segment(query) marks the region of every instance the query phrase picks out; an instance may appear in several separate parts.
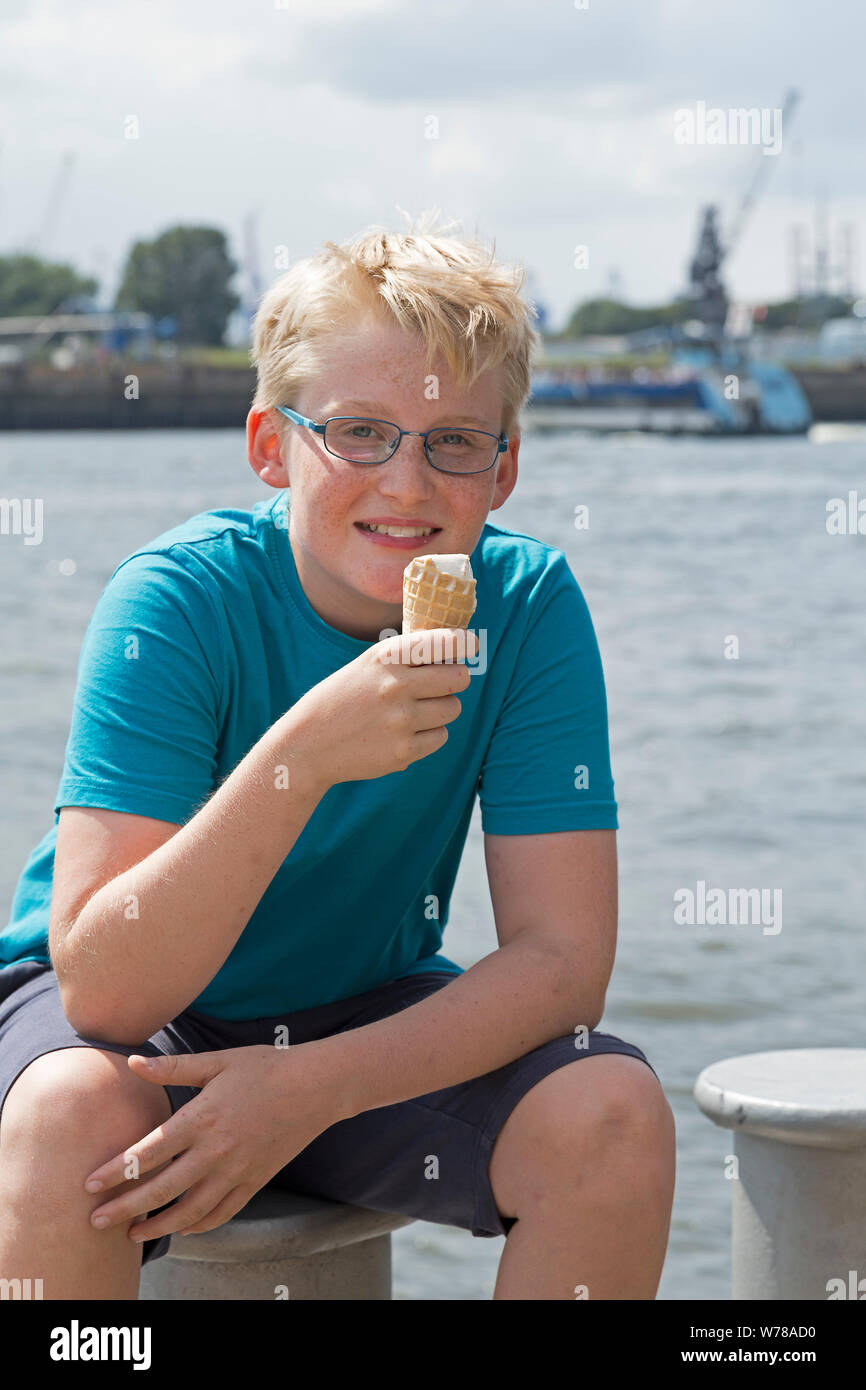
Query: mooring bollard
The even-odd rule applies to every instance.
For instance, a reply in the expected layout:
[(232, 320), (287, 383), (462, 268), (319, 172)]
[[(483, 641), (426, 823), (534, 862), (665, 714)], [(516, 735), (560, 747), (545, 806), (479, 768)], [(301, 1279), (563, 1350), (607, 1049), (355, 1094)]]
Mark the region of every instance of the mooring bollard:
[(866, 1049), (830, 1048), (762, 1052), (724, 1059), (702, 1070), (692, 1092), (699, 1106), (715, 1123), (735, 1131), (734, 1152), (738, 1168), (732, 1180), (732, 1299), (737, 1300), (801, 1300), (866, 1299)]
[(212, 1231), (172, 1238), (168, 1254), (143, 1266), (139, 1296), (140, 1300), (386, 1300), (391, 1298), (391, 1231), (410, 1223), (413, 1218), (355, 1207), (274, 1188), (264, 1188), (230, 1221)]

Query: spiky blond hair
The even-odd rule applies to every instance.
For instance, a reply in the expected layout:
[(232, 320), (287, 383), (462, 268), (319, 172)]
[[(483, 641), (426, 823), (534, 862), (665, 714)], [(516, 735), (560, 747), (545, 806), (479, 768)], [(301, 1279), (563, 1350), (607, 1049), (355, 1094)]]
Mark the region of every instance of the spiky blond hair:
[[(519, 294), (526, 277), (522, 266), (496, 262), (494, 246), (448, 234), (454, 222), (437, 227), (438, 212), (423, 213), (415, 227), (403, 233), (375, 227), (340, 245), (326, 240), (317, 253), (294, 264), (262, 297), (255, 318), (251, 359), (257, 370), (257, 388), (252, 408), (263, 411), (293, 401), (301, 388), (327, 366), (327, 338), (349, 330), (352, 320), (369, 311), (389, 312), (404, 329), (420, 334), (427, 345), (427, 372), (440, 350), (461, 387), (469, 389), (482, 371), (503, 365), (503, 430), (513, 437), (530, 388), (531, 361), (540, 339), (532, 324), (536, 309)], [(287, 421), (276, 415), (281, 432)]]

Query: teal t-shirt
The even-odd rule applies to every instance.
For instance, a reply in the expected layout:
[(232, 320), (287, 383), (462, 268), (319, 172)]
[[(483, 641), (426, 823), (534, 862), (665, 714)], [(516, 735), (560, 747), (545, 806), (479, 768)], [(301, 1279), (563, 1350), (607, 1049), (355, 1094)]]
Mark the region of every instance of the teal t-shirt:
[[(480, 641), (460, 713), (444, 746), (401, 772), (330, 787), (271, 881), (224, 965), (188, 1007), (225, 1020), (266, 1018), (350, 997), (393, 979), (431, 969), (462, 970), (440, 953), (450, 898), (477, 794), (485, 833), (515, 835), (619, 826), (609, 758), (606, 694), (598, 646), (587, 604), (562, 552), (528, 536), (487, 523), (471, 558), (478, 604), (470, 625)], [(300, 585), (289, 540), (286, 493), (246, 510), (218, 509), (195, 516), (129, 556), (116, 568), (94, 609), (83, 641), (69, 739), (54, 808), (56, 822), (30, 854), (16, 888), (10, 922), (0, 934), (0, 965), (24, 959), (48, 960), (48, 926), (57, 817), (62, 806), (99, 807), (184, 825), (271, 725), (306, 692), (374, 644), (335, 630), (314, 611)], [(178, 932), (204, 929), (192, 920), (176, 924)]]

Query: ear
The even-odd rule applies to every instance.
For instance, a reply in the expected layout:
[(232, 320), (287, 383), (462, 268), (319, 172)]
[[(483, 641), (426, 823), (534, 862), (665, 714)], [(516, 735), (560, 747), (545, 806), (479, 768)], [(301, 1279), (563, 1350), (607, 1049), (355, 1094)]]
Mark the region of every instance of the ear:
[(514, 489), (517, 479), (517, 463), (520, 444), (520, 434), (515, 434), (509, 441), (506, 451), (499, 456), (493, 498), (489, 510), (495, 510), (502, 506)]
[(279, 436), (272, 410), (259, 411), (252, 409), (248, 414), (246, 423), (248, 460), (254, 472), (266, 483), (274, 488), (283, 489), (291, 486)]

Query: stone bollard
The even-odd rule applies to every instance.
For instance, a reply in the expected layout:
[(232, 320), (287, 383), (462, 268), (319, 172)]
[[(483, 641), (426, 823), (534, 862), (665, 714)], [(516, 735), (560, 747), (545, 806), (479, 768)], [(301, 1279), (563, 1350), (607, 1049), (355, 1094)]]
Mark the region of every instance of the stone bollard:
[(762, 1052), (729, 1058), (703, 1069), (694, 1085), (694, 1097), (703, 1112), (719, 1125), (735, 1131), (734, 1150), (740, 1169), (732, 1184), (732, 1299), (737, 1300), (822, 1300), (866, 1297), (866, 1049), (829, 1048)]
[(346, 1205), (266, 1186), (234, 1218), (214, 1230), (182, 1237), (174, 1234), (168, 1254), (143, 1265), (139, 1296), (140, 1300), (386, 1300), (391, 1298), (391, 1231), (410, 1223), (413, 1218)]

